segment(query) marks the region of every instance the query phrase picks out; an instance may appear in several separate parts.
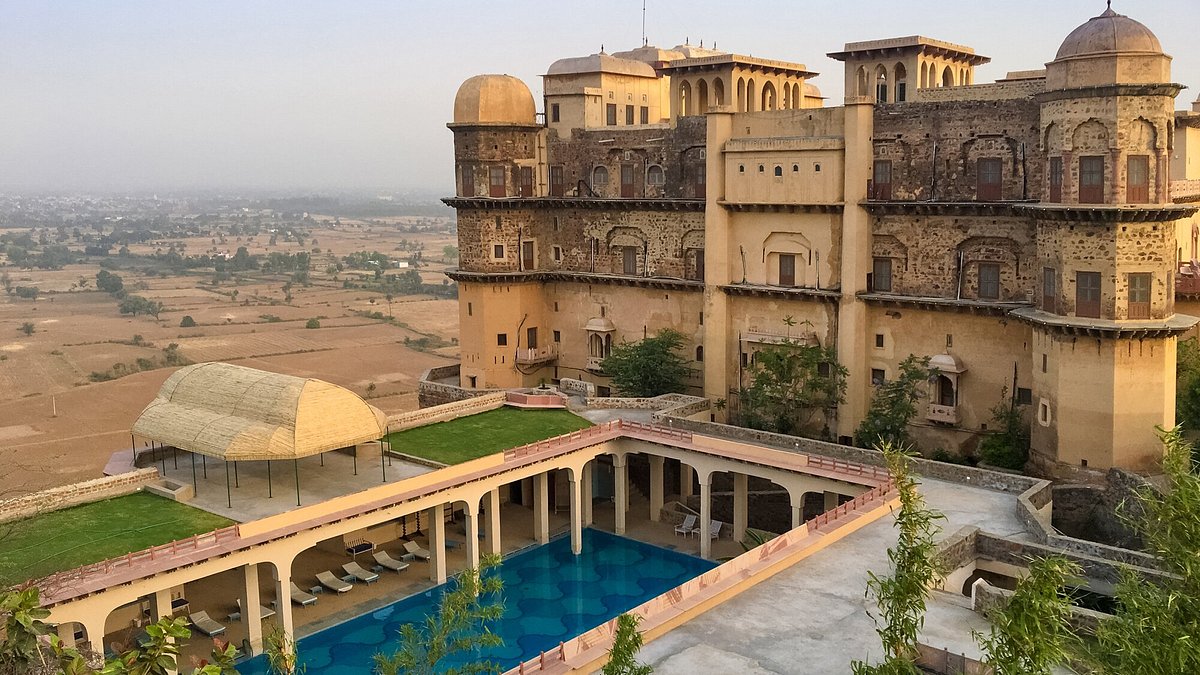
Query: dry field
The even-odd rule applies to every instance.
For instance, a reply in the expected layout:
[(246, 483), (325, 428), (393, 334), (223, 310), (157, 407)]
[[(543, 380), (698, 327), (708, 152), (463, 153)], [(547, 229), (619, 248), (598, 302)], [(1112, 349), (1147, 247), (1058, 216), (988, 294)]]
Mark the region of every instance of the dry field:
[[(291, 302), (284, 302), (283, 278), (251, 274), (245, 283), (224, 282), (213, 288), (210, 273), (164, 277), (117, 271), (135, 294), (162, 302), (166, 309), (158, 317), (120, 315), (114, 298), (95, 289), (96, 265), (72, 265), (57, 271), (7, 269), (17, 286), (37, 286), (43, 294), (35, 301), (0, 294), (0, 462), (8, 469), (0, 474), (0, 497), (99, 476), (111, 453), (130, 446), (129, 426), (173, 369), (162, 367), (101, 382), (92, 381), (91, 374), (136, 369), (137, 359), (162, 360), (163, 349), (174, 342), (180, 354), (190, 362), (225, 361), (299, 376), (320, 378), (367, 396), (386, 413), (416, 408), (416, 384), (422, 370), (457, 359), (458, 315), (456, 301), (417, 295), (397, 297), (389, 304), (380, 292), (342, 288), (340, 279), (354, 278), (345, 271), (335, 280), (325, 270), (334, 258), (359, 250), (378, 250), (399, 258), (407, 257), (394, 248), (401, 238), (424, 242), (426, 259), (441, 259), (442, 246), (455, 243), (452, 234), (400, 233), (376, 226), (370, 233), (364, 227), (313, 231), (304, 251), (318, 245), (323, 253), (313, 255), (311, 286), (293, 285)], [(436, 338), (452, 345), (420, 352), (405, 345), (405, 339)], [(420, 270), (427, 283), (441, 283), (443, 264), (432, 262)], [(229, 236), (228, 247), (247, 245), (251, 253), (266, 253), (266, 238), (260, 235), (255, 242), (237, 242)], [(213, 247), (209, 239), (188, 240), (187, 253), (201, 253)], [(271, 251), (295, 252), (301, 250), (295, 243), (280, 241)], [(363, 317), (366, 312), (392, 313), (395, 323)], [(192, 328), (179, 327), (185, 314), (198, 324)], [(312, 317), (320, 320), (319, 330), (304, 327)], [(133, 253), (153, 253), (152, 247), (133, 247)], [(34, 324), (32, 336), (21, 330), (25, 323)]]

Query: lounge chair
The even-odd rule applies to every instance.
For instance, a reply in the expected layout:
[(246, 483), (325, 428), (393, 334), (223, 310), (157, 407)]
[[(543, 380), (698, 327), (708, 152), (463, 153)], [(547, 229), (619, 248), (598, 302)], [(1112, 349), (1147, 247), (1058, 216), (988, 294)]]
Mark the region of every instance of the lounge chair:
[(192, 624), (198, 630), (208, 636), (214, 636), (222, 634), (226, 631), (226, 627), (209, 617), (205, 611), (200, 611), (189, 614), (189, 618)]
[(427, 561), (430, 559), (431, 555), (428, 550), (421, 547), (414, 541), (406, 541), (403, 545), (407, 555), (423, 561)]
[(290, 590), (291, 596), (291, 601), (296, 604), (303, 606), (305, 606), (316, 603), (318, 599), (316, 596), (301, 589), (292, 581)]
[(695, 532), (696, 528), (697, 516), (688, 514), (690, 515), (686, 515), (682, 523), (674, 528), (676, 534), (689, 536)]
[(379, 575), (363, 568), (356, 562), (351, 562), (346, 564), (342, 565), (343, 570), (349, 575), (353, 576), (356, 581), (368, 584), (379, 580)]
[[(710, 528), (708, 534), (709, 539), (718, 539), (720, 531), (724, 523), (720, 521), (710, 521)], [(699, 534), (699, 528), (697, 528), (697, 534)]]
[(343, 593), (348, 592), (353, 588), (352, 584), (346, 582), (340, 579), (328, 571), (316, 573), (316, 577), (322, 586), (338, 593)]
[(393, 559), (385, 550), (374, 553), (373, 557), (377, 564), (386, 569), (392, 570), (398, 573), (403, 571), (409, 567), (408, 563)]
[[(275, 610), (260, 604), (260, 619), (266, 619), (275, 615)], [(245, 613), (240, 598), (237, 598), (236, 603), (239, 613), (244, 614)]]

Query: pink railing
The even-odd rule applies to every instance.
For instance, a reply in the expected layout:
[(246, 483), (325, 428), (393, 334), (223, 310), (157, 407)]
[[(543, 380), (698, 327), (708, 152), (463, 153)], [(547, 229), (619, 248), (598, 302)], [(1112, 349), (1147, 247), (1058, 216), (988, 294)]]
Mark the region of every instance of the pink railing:
[(894, 489), (894, 482), (889, 479), (884, 483), (861, 494), (849, 501), (821, 514), (806, 522), (807, 531), (812, 532), (828, 525), (878, 500), (883, 499)]
[(809, 454), (808, 459), (808, 466), (850, 475), (869, 477), (877, 479), (887, 478), (888, 474), (887, 470), (883, 468), (869, 465), (855, 463), (823, 456)]
[(224, 528), (159, 545), (150, 548), (50, 575), (39, 581), (37, 585), (44, 588), (58, 588), (65, 584), (82, 582), (94, 577), (105, 576), (122, 569), (128, 569), (150, 561), (170, 558), (185, 554), (216, 547), (239, 537), (238, 526), (234, 525)]

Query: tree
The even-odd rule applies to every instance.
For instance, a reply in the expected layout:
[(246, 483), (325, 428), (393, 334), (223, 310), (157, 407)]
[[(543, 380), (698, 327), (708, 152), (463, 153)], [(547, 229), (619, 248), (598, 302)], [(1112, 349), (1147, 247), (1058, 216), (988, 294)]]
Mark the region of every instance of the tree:
[(1178, 341), (1176, 365), (1177, 386), (1176, 405), (1176, 416), (1178, 423), (1188, 430), (1200, 431), (1200, 342), (1195, 338)]
[(687, 373), (686, 361), (677, 353), (684, 341), (683, 335), (671, 329), (663, 329), (655, 336), (631, 343), (624, 343), (614, 346), (611, 353), (601, 364), (604, 371), (610, 375), (616, 388), (623, 396), (636, 397), (652, 397), (664, 394), (682, 391)]
[(447, 245), (443, 247), (443, 256), (445, 260), (449, 261), (458, 259), (459, 255), (459, 251), (457, 247), (452, 245)]
[(189, 315), (185, 315), (182, 319), (180, 323), (180, 328), (186, 328), (194, 327), (197, 325), (193, 317)]
[(31, 322), (25, 322), (20, 326), (19, 330), (28, 336), (33, 334), (35, 331), (35, 325)]
[(1009, 394), (1005, 387), (1001, 393), (1001, 400), (991, 410), (992, 420), (997, 431), (988, 434), (981, 442), (979, 448), (980, 457), (986, 463), (1008, 469), (1021, 470), (1027, 461), (1030, 441), (1030, 432), (1021, 410)]
[(274, 675), (300, 675), (306, 671), (306, 666), (298, 662), (298, 655), (294, 639), (280, 628), (273, 625), (264, 642), (264, 649), (267, 659), (269, 671)]
[(502, 639), (491, 631), (491, 626), (503, 616), (504, 607), (501, 599), (502, 583), (500, 576), (491, 572), (499, 563), (498, 556), (490, 555), (483, 558), (478, 569), (468, 568), (455, 577), (452, 588), (443, 595), (436, 611), (426, 617), (424, 624), (407, 623), (400, 627), (400, 647), (391, 655), (376, 653), (375, 658), (376, 669), (383, 675), (430, 675), (446, 671), (452, 660), (456, 662), (453, 673), (500, 673), (500, 665), (488, 660), (462, 660), (478, 654), (479, 650), (503, 645)]
[(847, 370), (836, 362), (836, 350), (815, 345), (807, 345), (790, 339), (781, 344), (768, 346), (757, 352), (750, 373), (750, 384), (741, 391), (742, 415), (746, 426), (786, 434), (802, 434), (810, 425), (816, 412), (834, 408), (844, 400)]
[(29, 286), (17, 286), (14, 291), (17, 297), (25, 299), (36, 300), (41, 291), (37, 287)]
[(875, 599), (878, 613), (868, 612), (874, 621), (883, 647), (883, 661), (873, 666), (857, 660), (851, 664), (855, 675), (920, 674), (915, 664), (918, 634), (921, 630), (931, 587), (941, 574), (935, 557), (936, 545), (934, 539), (940, 530), (938, 523), (944, 516), (926, 506), (911, 470), (911, 457), (903, 448), (883, 440), (877, 447), (883, 453), (891, 476), (899, 495), (900, 505), (895, 524), (899, 531), (897, 544), (887, 551), (893, 570), (891, 577), (881, 577), (869, 571), (867, 595)]
[(870, 447), (876, 444), (884, 444), (894, 447), (907, 446), (909, 441), (907, 425), (917, 411), (916, 403), (925, 393), (925, 385), (930, 377), (929, 358), (910, 355), (900, 363), (897, 377), (879, 384), (866, 416), (855, 431), (854, 442), (861, 447)]
[(102, 270), (96, 274), (96, 287), (100, 290), (116, 297), (120, 297), (124, 292), (124, 288), (123, 281), (121, 277), (106, 270)]
[(1140, 488), (1126, 518), (1144, 540), (1146, 549), (1157, 556), (1164, 575), (1151, 581), (1127, 567), (1123, 567), (1116, 591), (1117, 609), (1114, 618), (1100, 622), (1091, 656), (1098, 672), (1116, 675), (1159, 675), (1200, 672), (1200, 557), (1200, 483), (1200, 476), (1195, 473), (1192, 446), (1183, 439), (1181, 427), (1159, 431), (1164, 445), (1162, 466), (1168, 486), (1161, 493), (1149, 487)]
[(988, 634), (972, 632), (984, 652), (984, 663), (992, 668), (994, 675), (1050, 675), (1052, 667), (1065, 662), (1075, 641), (1067, 621), (1071, 610), (1071, 599), (1062, 592), (1067, 582), (1082, 575), (1080, 566), (1062, 557), (1053, 556), (1031, 560), (1028, 576), (1020, 580), (1007, 604), (987, 614), (992, 626)]
[(0, 598), (0, 611), (4, 616), (4, 638), (0, 646), (0, 672), (9, 673), (21, 673), (30, 671), (34, 665), (42, 663), (39, 645), (39, 638), (50, 633), (50, 627), (42, 621), (49, 616), (49, 611), (41, 608), (38, 591), (34, 586), (26, 589), (6, 591)]
[(617, 617), (617, 624), (612, 647), (609, 652), (610, 658), (601, 671), (602, 675), (650, 675), (653, 671), (652, 667), (638, 662), (636, 657), (643, 644), (643, 638), (637, 627), (641, 619), (640, 615), (624, 613)]
[(319, 319), (315, 318), (311, 318), (305, 323), (305, 328), (310, 329), (319, 329), (321, 326)]
[(131, 314), (135, 316), (143, 314), (152, 315), (156, 320), (164, 307), (161, 302), (149, 300), (141, 296), (133, 295), (126, 295), (119, 303), (118, 308), (121, 314)]

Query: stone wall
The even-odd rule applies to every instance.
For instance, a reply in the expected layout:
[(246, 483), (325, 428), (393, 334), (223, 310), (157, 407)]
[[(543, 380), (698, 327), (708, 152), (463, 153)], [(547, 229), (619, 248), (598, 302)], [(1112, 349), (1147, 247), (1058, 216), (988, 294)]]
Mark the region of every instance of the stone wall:
[(506, 392), (480, 392), (476, 396), (443, 404), (424, 407), (418, 410), (395, 414), (388, 417), (387, 422), (389, 431), (395, 432), (475, 414), (503, 407), (507, 396)]
[(457, 377), (460, 370), (459, 364), (431, 368), (423, 373), (418, 384), (418, 402), (422, 409), (497, 393), (498, 390), (472, 389), (437, 381)]
[(560, 378), (558, 385), (562, 392), (569, 395), (576, 395), (584, 397), (592, 397), (596, 395), (596, 384), (585, 380), (566, 378)]
[(982, 158), (1002, 159), (1002, 200), (1039, 199), (1045, 162), (1039, 139), (1040, 109), (1036, 101), (1028, 97), (1010, 99), (937, 101), (879, 107), (875, 113), (873, 138), (876, 160), (892, 160), (892, 200), (973, 201), (977, 199), (978, 160)]
[(137, 492), (146, 484), (158, 479), (158, 470), (154, 468), (144, 468), (125, 473), (53, 488), (28, 495), (0, 502), (0, 522), (5, 522), (62, 509), (81, 504)]
[[(1013, 592), (993, 586), (983, 579), (979, 579), (972, 586), (972, 609), (977, 613), (985, 617), (998, 608), (1007, 604), (1013, 595)], [(1081, 634), (1094, 634), (1097, 627), (1108, 615), (1088, 609), (1077, 607), (1072, 607), (1068, 618), (1068, 622), (1072, 629)]]
[(1046, 82), (1044, 78), (951, 87), (927, 88), (918, 90), (917, 98), (918, 102), (978, 101), (992, 101), (1029, 98), (1046, 90)]
[(1106, 486), (1084, 485), (1058, 485), (1054, 487), (1053, 507), (1053, 524), (1056, 529), (1069, 536), (1122, 548), (1140, 549), (1142, 545), (1141, 537), (1128, 526), (1123, 518), (1136, 515), (1137, 501), (1136, 494), (1139, 489), (1152, 488), (1152, 484), (1142, 476), (1114, 468), (1106, 474)]

